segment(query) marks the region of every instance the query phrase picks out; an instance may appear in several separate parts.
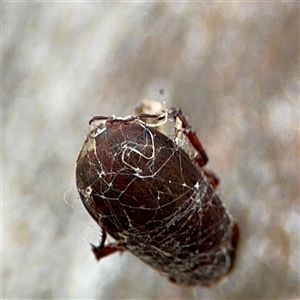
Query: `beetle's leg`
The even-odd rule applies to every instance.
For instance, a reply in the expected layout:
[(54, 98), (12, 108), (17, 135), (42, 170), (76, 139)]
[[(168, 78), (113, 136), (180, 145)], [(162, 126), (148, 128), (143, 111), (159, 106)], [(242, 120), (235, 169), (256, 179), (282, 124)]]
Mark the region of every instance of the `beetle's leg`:
[(107, 120), (111, 119), (111, 117), (103, 116), (95, 116), (89, 121), (89, 125), (90, 125), (94, 122), (99, 121)]
[(216, 174), (213, 171), (209, 170), (204, 170), (206, 169), (203, 170), (206, 177), (208, 181), (214, 189), (215, 188), (219, 185), (219, 179)]
[(104, 244), (107, 236), (105, 231), (103, 230), (101, 241), (99, 246), (94, 246), (96, 245), (91, 244), (93, 253), (98, 261), (103, 258), (117, 251), (122, 251), (126, 248), (118, 243), (111, 243), (105, 246)]
[(171, 109), (169, 113), (169, 117), (173, 117), (175, 119), (178, 117), (182, 123), (183, 132), (187, 137), (197, 152), (197, 156), (193, 159), (198, 163), (201, 168), (207, 164), (208, 160), (207, 154), (206, 153), (203, 147), (196, 134), (196, 132), (191, 130), (191, 126), (188, 123), (181, 110), (182, 109), (176, 110), (178, 109)]
[(116, 243), (112, 243), (102, 247), (100, 246), (96, 246), (92, 244), (91, 243), (92, 249), (92, 250), (95, 256), (98, 261), (103, 258), (117, 251), (121, 251), (125, 250), (118, 244)]

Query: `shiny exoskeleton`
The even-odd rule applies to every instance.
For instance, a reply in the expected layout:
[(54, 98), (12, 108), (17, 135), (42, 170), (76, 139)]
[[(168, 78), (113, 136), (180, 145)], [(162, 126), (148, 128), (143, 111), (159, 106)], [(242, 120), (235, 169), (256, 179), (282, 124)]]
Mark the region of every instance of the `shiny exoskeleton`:
[[(208, 158), (199, 140), (188, 124), (181, 110), (172, 109), (164, 114), (152, 115), (142, 114), (125, 118), (105, 117), (94, 117), (90, 122), (95, 126), (84, 143), (77, 161), (76, 178), (80, 198), (90, 214), (102, 229), (102, 239), (99, 247), (93, 246), (93, 251), (97, 259), (119, 250), (128, 250), (140, 259), (166, 276), (173, 282), (185, 285), (210, 285), (229, 273), (234, 264), (239, 235), (238, 227), (225, 207), (215, 190), (219, 182), (214, 173), (205, 169)], [(160, 123), (168, 119), (175, 120), (175, 137), (172, 139), (156, 129), (155, 122)], [(185, 137), (194, 148), (196, 155), (191, 155), (184, 151), (180, 145), (181, 135)], [(105, 245), (106, 232), (115, 239), (116, 243)], [(150, 125), (149, 120), (155, 120)]]

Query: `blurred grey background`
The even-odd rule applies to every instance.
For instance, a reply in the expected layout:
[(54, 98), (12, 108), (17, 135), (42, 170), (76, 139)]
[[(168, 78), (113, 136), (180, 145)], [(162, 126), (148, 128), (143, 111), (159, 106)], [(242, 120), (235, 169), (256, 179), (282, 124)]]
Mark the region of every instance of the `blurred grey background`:
[[(297, 299), (299, 295), (299, 3), (269, 2), (164, 3), (28, 2), (2, 2), (2, 138), (3, 142), (2, 155), (2, 298), (7, 299)], [(89, 242), (98, 243), (99, 229), (84, 209), (77, 194), (75, 183), (76, 159), (89, 128), (88, 121), (94, 115), (129, 115), (143, 98), (160, 99), (159, 89), (164, 89), (164, 98), (169, 106), (181, 107), (200, 138), (210, 158), (210, 166), (222, 179), (219, 191), (232, 214), (240, 225), (241, 238), (236, 267), (230, 277), (212, 288), (182, 288), (169, 282), (129, 253), (115, 254), (97, 264), (90, 250)]]

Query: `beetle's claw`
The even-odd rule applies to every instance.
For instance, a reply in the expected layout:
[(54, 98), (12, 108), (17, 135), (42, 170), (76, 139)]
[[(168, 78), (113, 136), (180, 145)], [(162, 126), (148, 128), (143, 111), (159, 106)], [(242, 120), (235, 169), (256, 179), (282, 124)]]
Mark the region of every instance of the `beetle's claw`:
[(106, 255), (103, 255), (103, 247), (101, 245), (97, 246), (93, 245), (95, 244), (90, 244), (92, 248), (92, 252), (94, 253), (95, 257), (98, 261), (103, 257)]
[(106, 246), (102, 245), (102, 243), (98, 246), (96, 246), (92, 244), (90, 244), (92, 248), (92, 252), (94, 253), (95, 257), (98, 261), (102, 258), (107, 256), (117, 251), (123, 251), (124, 249), (124, 247), (123, 247), (118, 244), (109, 244)]

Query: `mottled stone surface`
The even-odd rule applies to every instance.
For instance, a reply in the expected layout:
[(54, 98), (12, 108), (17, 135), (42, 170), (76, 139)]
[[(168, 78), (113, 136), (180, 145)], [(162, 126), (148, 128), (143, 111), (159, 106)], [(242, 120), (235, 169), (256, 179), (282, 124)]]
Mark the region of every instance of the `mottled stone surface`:
[[(290, 299), (299, 297), (299, 57), (299, 3), (259, 3), (98, 3), (4, 2), (2, 6), (2, 142), (2, 275), (4, 299), (207, 299)], [(222, 179), (220, 192), (229, 209), (240, 225), (241, 238), (236, 267), (227, 281), (212, 288), (182, 288), (172, 284), (130, 254), (113, 255), (97, 264), (88, 245), (98, 241), (99, 229), (83, 208), (75, 187), (75, 172), (76, 160), (88, 130), (88, 120), (95, 115), (129, 115), (142, 98), (158, 98), (161, 87), (165, 92), (165, 98), (170, 106), (181, 107), (199, 136), (210, 158), (210, 166)]]

